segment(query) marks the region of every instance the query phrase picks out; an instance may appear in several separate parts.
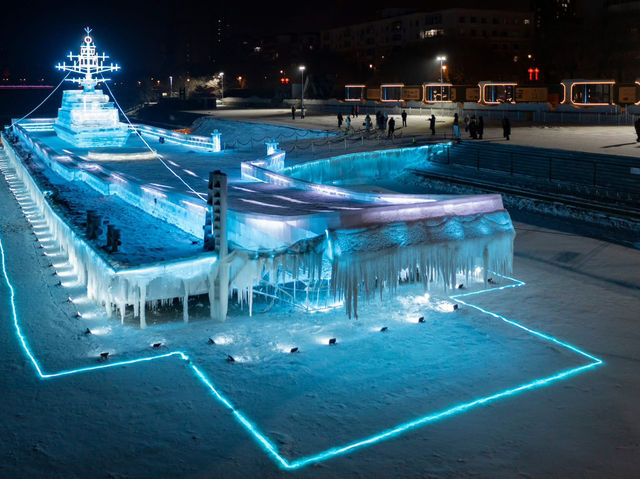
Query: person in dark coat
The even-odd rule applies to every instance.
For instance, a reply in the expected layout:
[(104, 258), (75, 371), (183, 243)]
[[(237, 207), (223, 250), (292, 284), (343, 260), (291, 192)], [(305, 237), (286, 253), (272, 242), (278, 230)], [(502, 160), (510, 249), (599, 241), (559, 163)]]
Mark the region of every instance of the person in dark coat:
[(343, 121), (343, 116), (341, 112), (338, 112), (337, 116), (338, 126), (339, 130), (341, 128)]
[(478, 120), (477, 131), (479, 139), (482, 139), (483, 135), (484, 128), (484, 124), (483, 117), (481, 116), (479, 116)]
[(477, 139), (477, 121), (474, 114), (471, 118), (469, 124), (469, 129), (470, 137), (473, 139)]
[(392, 137), (395, 129), (395, 121), (393, 117), (391, 117), (388, 121), (388, 137)]
[(640, 142), (640, 116), (639, 116), (634, 123), (634, 125), (637, 137), (637, 142)]
[(430, 128), (432, 135), (435, 135), (435, 125), (436, 119), (435, 115), (432, 114), (429, 120)]
[(295, 105), (292, 105), (291, 107), (291, 111), (292, 119), (295, 120), (295, 116), (296, 110)]
[(406, 110), (403, 110), (401, 115), (402, 121), (402, 126), (405, 127), (407, 126), (407, 120), (406, 122), (407, 116)]
[(508, 118), (504, 117), (502, 121), (503, 135), (506, 139), (506, 140), (510, 140), (511, 128), (510, 122)]
[(371, 130), (372, 122), (372, 121), (369, 114), (367, 114), (365, 120), (364, 124), (366, 132), (368, 132)]

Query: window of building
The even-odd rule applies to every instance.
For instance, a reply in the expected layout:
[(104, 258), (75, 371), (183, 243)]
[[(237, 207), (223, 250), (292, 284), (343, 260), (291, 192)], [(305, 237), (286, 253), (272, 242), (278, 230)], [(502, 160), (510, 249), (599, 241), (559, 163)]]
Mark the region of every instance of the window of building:
[(462, 16), (461, 17), (460, 16), (458, 20), (459, 22), (460, 23), (465, 23), (466, 17)]
[(475, 23), (477, 22), (477, 18), (472, 16), (471, 18), (470, 16), (470, 23)]
[(484, 24), (486, 24), (487, 23), (487, 19), (484, 17), (481, 18), (481, 23)]

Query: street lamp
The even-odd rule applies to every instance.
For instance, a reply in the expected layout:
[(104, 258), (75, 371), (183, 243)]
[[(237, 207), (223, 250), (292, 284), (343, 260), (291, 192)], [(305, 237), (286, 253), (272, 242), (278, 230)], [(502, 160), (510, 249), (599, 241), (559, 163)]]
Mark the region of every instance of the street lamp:
[(302, 66), (298, 67), (301, 73), (301, 118), (304, 118), (304, 102), (303, 104), (304, 96), (303, 98), (304, 90), (304, 72), (306, 68), (303, 64)]
[(221, 83), (221, 103), (223, 102), (224, 96), (224, 72), (220, 72), (218, 76), (220, 77)]
[(442, 102), (444, 98), (443, 95), (443, 70), (444, 70), (443, 66), (443, 62), (447, 60), (445, 56), (438, 56), (436, 61), (440, 61), (440, 79), (441, 89), (440, 94), (441, 92), (441, 100)]

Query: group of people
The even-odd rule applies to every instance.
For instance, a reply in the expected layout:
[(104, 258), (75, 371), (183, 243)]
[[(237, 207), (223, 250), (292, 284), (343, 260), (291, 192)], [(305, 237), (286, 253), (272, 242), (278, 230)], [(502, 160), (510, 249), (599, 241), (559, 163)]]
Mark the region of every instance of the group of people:
[[(482, 116), (466, 115), (464, 119), (464, 129), (469, 135), (470, 139), (483, 139), (484, 131), (484, 120)], [(396, 122), (394, 118), (388, 116), (386, 112), (382, 112), (378, 110), (375, 114), (375, 128), (381, 131), (387, 131), (387, 136), (392, 137), (395, 131), (395, 126)], [(352, 109), (352, 115), (348, 115), (344, 118), (342, 112), (338, 112), (337, 116), (338, 128), (341, 129), (344, 123), (347, 131), (351, 130), (352, 116), (357, 118), (359, 108), (354, 106)], [(511, 127), (509, 119), (505, 117), (501, 121), (503, 136), (506, 140), (510, 139), (511, 131)], [(461, 141), (459, 118), (459, 114), (455, 112), (453, 122), (453, 131), (455, 140)], [(373, 124), (371, 116), (367, 114), (363, 123), (364, 128), (366, 132), (370, 132), (373, 128)], [(428, 119), (431, 134), (435, 136), (436, 121), (436, 117), (432, 114)], [(407, 113), (404, 109), (401, 114), (402, 124), (403, 128), (407, 126)], [(638, 135), (638, 141), (640, 141), (640, 118), (635, 124)]]
[(477, 118), (473, 114), (470, 118), (467, 114), (464, 119), (465, 128), (465, 132), (469, 133), (470, 138), (475, 139), (482, 139), (484, 131), (484, 121), (482, 115)]
[[(470, 138), (475, 139), (482, 139), (484, 132), (484, 120), (481, 115), (477, 118), (473, 114), (470, 118), (468, 114), (464, 119), (465, 131), (469, 133)], [(501, 124), (503, 131), (503, 136), (506, 140), (510, 140), (511, 130), (511, 126), (508, 118), (504, 117), (501, 122)], [(458, 112), (454, 114), (453, 127), (454, 137), (458, 142), (460, 141), (459, 118)], [(640, 133), (638, 137), (640, 138)]]

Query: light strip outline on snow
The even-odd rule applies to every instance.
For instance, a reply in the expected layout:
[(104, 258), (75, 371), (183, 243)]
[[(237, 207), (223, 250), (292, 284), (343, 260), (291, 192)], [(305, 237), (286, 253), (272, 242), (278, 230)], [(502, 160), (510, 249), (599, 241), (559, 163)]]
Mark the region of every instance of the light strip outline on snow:
[(20, 327), (15, 299), (15, 290), (7, 271), (4, 244), (0, 236), (0, 252), (3, 278), (10, 291), (10, 304), (16, 335), (23, 350), (41, 379), (49, 379), (157, 360), (172, 357), (176, 357), (188, 363), (195, 377), (203, 383), (218, 402), (231, 411), (236, 420), (253, 438), (262, 449), (280, 468), (288, 470), (299, 469), (312, 464), (322, 462), (389, 439), (447, 417), (453, 416), (493, 402), (499, 399), (510, 397), (525, 391), (541, 388), (604, 364), (604, 361), (571, 344), (544, 333), (534, 330), (501, 315), (460, 299), (475, 295), (525, 286), (524, 282), (510, 277), (492, 273), (513, 283), (498, 287), (449, 296), (452, 300), (516, 327), (540, 339), (551, 342), (588, 359), (589, 363), (534, 380), (493, 394), (455, 405), (446, 409), (425, 415), (375, 434), (347, 444), (327, 449), (319, 453), (292, 460), (288, 460), (279, 453), (277, 448), (261, 430), (242, 412), (234, 407), (232, 402), (221, 393), (203, 371), (196, 366), (185, 352), (176, 351), (154, 356), (149, 356), (128, 360), (61, 371), (56, 373), (45, 373), (28, 345), (27, 340)]

